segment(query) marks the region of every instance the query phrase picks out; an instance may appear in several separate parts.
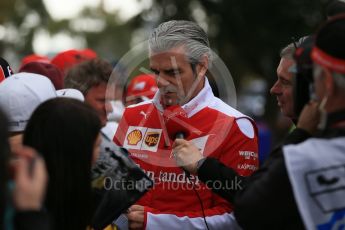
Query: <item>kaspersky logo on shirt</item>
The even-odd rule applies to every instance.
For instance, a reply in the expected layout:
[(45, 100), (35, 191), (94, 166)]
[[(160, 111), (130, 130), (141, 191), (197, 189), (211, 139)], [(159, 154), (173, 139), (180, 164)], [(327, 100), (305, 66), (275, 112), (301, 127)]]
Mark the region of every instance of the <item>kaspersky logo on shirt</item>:
[(123, 147), (130, 149), (143, 150), (145, 150), (153, 152), (157, 152), (159, 142), (161, 137), (162, 131), (162, 129), (156, 129), (144, 127), (133, 126), (129, 126), (128, 130), (127, 131)]

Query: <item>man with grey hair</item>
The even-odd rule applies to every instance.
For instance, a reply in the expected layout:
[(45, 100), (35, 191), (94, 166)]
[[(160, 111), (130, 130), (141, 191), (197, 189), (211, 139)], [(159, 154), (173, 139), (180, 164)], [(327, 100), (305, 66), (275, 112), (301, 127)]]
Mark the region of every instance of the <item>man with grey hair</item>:
[[(315, 35), (315, 39), (310, 56), (314, 64), (313, 73), (314, 97), (305, 107), (298, 121), (304, 120), (309, 120), (315, 112), (310, 108), (315, 107), (322, 113), (317, 127), (321, 132), (316, 133), (316, 137), (307, 140), (297, 145), (288, 145), (283, 148), (283, 160), (277, 161), (274, 167), (288, 171), (284, 174), (288, 178), (292, 188), (286, 191), (293, 194), (296, 205), (294, 211), (303, 222), (305, 229), (336, 229), (344, 226), (345, 206), (344, 198), (345, 194), (344, 186), (345, 142), (345, 45), (345, 15), (339, 15), (329, 20), (320, 27)], [(278, 178), (281, 182), (284, 178)]]
[(291, 119), (297, 119), (297, 115), (294, 111), (293, 96), (293, 82), (294, 74), (292, 69), (295, 65), (295, 61), (293, 56), (296, 50), (300, 45), (307, 37), (301, 37), (297, 43), (291, 43), (282, 49), (280, 56), (281, 57), (280, 62), (277, 68), (277, 75), (278, 79), (277, 80), (270, 90), (271, 94), (276, 96), (277, 101), (281, 111), (283, 115)]
[[(207, 71), (211, 62), (211, 52), (207, 35), (201, 27), (191, 21), (169, 21), (159, 25), (152, 33), (149, 39), (149, 55), (150, 69), (155, 73), (157, 84), (159, 89), (152, 100), (127, 107), (121, 120), (114, 139), (115, 143), (128, 149), (132, 158), (155, 182), (154, 188), (150, 191), (128, 210), (127, 216), (130, 229), (206, 229), (236, 229), (237, 225), (232, 214), (231, 204), (214, 193), (205, 184), (200, 182), (197, 176), (186, 173), (176, 164), (172, 147), (176, 137), (183, 138), (192, 142), (199, 148), (203, 155), (209, 156), (217, 159), (228, 166), (232, 166), (240, 175), (247, 176), (257, 169), (258, 164), (257, 149), (258, 151), (256, 125), (252, 119), (236, 110), (214, 96), (206, 76)], [(219, 186), (232, 186), (222, 184)]]

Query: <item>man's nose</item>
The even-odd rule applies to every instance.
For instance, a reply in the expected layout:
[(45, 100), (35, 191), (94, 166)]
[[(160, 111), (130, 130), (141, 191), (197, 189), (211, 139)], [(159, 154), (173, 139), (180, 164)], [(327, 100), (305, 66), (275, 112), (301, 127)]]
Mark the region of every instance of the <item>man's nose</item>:
[(277, 80), (270, 90), (270, 93), (273, 95), (280, 95), (282, 93), (281, 88), (281, 87), (278, 81)]
[(159, 88), (168, 86), (168, 85), (171, 83), (162, 76), (160, 75), (158, 76), (157, 77), (157, 85)]

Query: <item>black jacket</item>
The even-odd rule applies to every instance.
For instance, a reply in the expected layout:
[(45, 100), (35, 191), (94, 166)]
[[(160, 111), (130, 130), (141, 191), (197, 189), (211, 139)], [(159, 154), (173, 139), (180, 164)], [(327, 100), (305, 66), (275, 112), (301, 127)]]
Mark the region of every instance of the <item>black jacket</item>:
[(24, 212), (16, 212), (14, 220), (14, 229), (17, 230), (35, 230), (33, 229), (41, 230), (45, 230), (52, 229), (52, 227), (50, 224), (50, 218), (47, 212), (39, 211), (26, 211)]
[[(225, 185), (223, 189), (212, 189), (217, 193), (234, 204), (234, 211), (236, 219), (243, 229), (277, 229), (281, 230), (286, 229), (294, 229), (292, 230), (304, 229), (302, 221), (297, 208), (292, 189), (285, 166), (284, 158), (281, 147), (274, 150), (260, 169), (248, 177), (241, 177), (232, 169), (227, 167), (213, 158), (207, 158), (200, 167), (198, 171), (198, 175), (200, 180), (207, 184), (208, 181), (218, 181)], [(302, 129), (295, 129), (287, 138), (284, 144), (296, 144), (302, 142), (311, 136)], [(231, 188), (227, 185), (233, 185)]]

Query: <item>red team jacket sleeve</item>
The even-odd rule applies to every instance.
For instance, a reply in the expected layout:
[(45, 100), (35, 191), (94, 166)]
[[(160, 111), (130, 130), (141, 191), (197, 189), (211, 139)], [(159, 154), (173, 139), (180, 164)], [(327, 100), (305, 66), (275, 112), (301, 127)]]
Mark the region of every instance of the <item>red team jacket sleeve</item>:
[(233, 169), (242, 176), (248, 176), (258, 169), (259, 164), (258, 155), (258, 143), (257, 130), (256, 126), (253, 121), (245, 117), (236, 119), (233, 125), (229, 136), (227, 142), (221, 151), (223, 152), (218, 159), (220, 162)]

